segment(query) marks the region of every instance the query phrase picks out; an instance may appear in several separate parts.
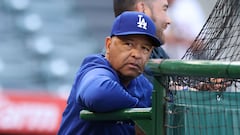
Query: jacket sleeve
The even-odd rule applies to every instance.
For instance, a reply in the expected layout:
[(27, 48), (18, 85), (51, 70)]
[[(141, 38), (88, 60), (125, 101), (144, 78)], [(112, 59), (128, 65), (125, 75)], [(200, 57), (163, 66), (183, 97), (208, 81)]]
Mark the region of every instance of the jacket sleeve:
[(118, 80), (114, 74), (110, 71), (106, 69), (97, 68), (86, 73), (81, 80), (77, 85), (77, 98), (78, 102), (81, 102), (83, 106), (84, 106), (88, 109), (95, 112), (104, 112), (116, 110), (118, 109), (129, 108), (137, 106), (138, 102), (139, 102), (138, 98), (132, 96), (121, 86), (117, 80)]

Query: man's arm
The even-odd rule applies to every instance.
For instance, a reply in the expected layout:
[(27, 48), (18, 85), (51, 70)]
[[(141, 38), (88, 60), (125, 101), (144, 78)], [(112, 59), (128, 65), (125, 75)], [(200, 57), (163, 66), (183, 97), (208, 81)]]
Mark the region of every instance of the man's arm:
[(104, 69), (98, 68), (93, 70), (92, 70), (85, 74), (78, 86), (78, 90), (77, 99), (78, 100), (84, 104), (90, 111), (100, 112), (104, 112), (116, 110), (125, 108), (129, 108), (136, 107), (139, 101), (136, 97), (131, 96), (119, 83), (117, 80), (118, 80), (111, 71)]

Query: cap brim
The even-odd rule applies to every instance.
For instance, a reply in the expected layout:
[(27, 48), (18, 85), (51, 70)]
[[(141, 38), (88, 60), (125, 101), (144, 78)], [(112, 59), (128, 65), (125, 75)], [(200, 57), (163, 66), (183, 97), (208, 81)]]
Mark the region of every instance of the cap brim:
[(161, 41), (156, 37), (155, 36), (148, 33), (142, 32), (122, 32), (124, 33), (113, 34), (110, 36), (118, 36), (133, 35), (145, 35), (152, 39), (153, 44), (154, 42), (153, 46), (158, 47), (162, 45), (164, 43)]

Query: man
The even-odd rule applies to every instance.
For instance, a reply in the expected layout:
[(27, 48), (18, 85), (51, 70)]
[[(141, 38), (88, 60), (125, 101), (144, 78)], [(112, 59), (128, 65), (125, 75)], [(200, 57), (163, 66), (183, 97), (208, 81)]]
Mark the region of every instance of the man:
[[(167, 14), (168, 6), (168, 0), (114, 0), (113, 3), (114, 12), (115, 16), (117, 16), (123, 12), (126, 11), (135, 11), (142, 12), (149, 16), (154, 22), (156, 26), (157, 30), (157, 34), (158, 38), (163, 42), (160, 44), (163, 44), (165, 40), (164, 30), (166, 30), (167, 26), (170, 25), (171, 21)], [(160, 47), (158, 47), (153, 50), (153, 51), (151, 58), (160, 58), (165, 59), (170, 57), (166, 54), (166, 52)]]
[(161, 44), (156, 35), (156, 28), (152, 20), (142, 12), (124, 12), (115, 19), (112, 29), (111, 36), (106, 38), (105, 47), (106, 48), (105, 55), (102, 54), (92, 55), (85, 58), (78, 72), (69, 97), (67, 106), (64, 112), (60, 128), (58, 134), (63, 135), (77, 134), (80, 135), (135, 135), (134, 122), (132, 121), (90, 121), (82, 120), (79, 116), (79, 112), (84, 109), (85, 109), (95, 112), (104, 112), (113, 111), (126, 108), (143, 107), (147, 107), (151, 106), (151, 95), (153, 87), (151, 83), (142, 75), (145, 63), (148, 61), (153, 49)]
[[(170, 25), (171, 21), (167, 14), (168, 6), (168, 0), (113, 0), (113, 5), (114, 13), (115, 17), (116, 17), (125, 11), (136, 11), (144, 13), (150, 17), (154, 22), (157, 30), (157, 37), (162, 41), (160, 45), (164, 44), (165, 40), (164, 30), (166, 30), (168, 25)], [(169, 58), (168, 54), (164, 51), (162, 47), (155, 47), (150, 57), (151, 58), (155, 59), (156, 58), (167, 59)], [(152, 83), (153, 79), (151, 72), (149, 72), (148, 67), (145, 67), (144, 75), (145, 75)], [(137, 126), (136, 129), (137, 135), (144, 134)]]

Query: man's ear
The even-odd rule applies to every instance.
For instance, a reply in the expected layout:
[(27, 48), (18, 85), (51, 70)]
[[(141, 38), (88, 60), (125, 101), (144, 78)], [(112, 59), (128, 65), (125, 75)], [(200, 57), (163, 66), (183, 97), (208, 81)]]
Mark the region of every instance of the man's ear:
[(112, 40), (111, 37), (106, 37), (105, 40), (105, 45), (106, 53), (109, 53), (109, 51), (111, 44)]
[(144, 2), (140, 1), (141, 2), (137, 2), (135, 7), (136, 9), (136, 11), (141, 12), (145, 13), (144, 12), (145, 6)]
[(151, 16), (151, 10), (150, 10), (148, 5), (142, 1), (138, 2), (137, 3), (135, 9), (136, 7), (136, 11), (144, 13), (149, 16)]

